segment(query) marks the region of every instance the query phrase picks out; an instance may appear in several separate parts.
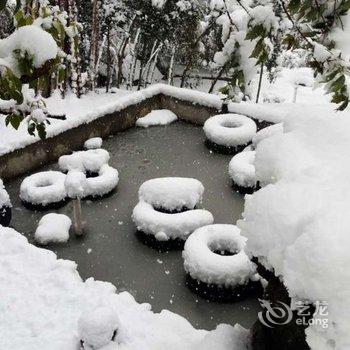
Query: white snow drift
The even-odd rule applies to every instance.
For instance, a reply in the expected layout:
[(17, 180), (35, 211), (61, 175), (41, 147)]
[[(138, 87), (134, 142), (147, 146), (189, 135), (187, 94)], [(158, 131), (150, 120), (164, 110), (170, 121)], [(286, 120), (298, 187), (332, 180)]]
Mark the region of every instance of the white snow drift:
[(154, 110), (152, 111), (144, 117), (140, 118), (136, 121), (136, 126), (142, 127), (146, 128), (150, 126), (163, 125), (167, 125), (177, 120), (178, 118), (175, 113), (169, 110), (163, 109), (161, 110)]
[[(193, 232), (186, 241), (183, 253), (184, 265), (185, 270), (194, 279), (210, 284), (221, 285), (227, 287), (233, 287), (248, 283), (251, 278), (255, 278), (256, 274), (255, 266), (244, 251), (247, 239), (240, 235), (240, 231), (235, 225), (216, 224), (202, 227)], [(221, 255), (215, 252), (228, 251), (235, 255)]]
[(152, 205), (146, 202), (140, 201), (133, 210), (132, 218), (138, 230), (150, 235), (154, 235), (157, 240), (162, 241), (166, 241), (170, 239), (179, 239), (186, 240), (191, 233), (199, 227), (213, 223), (214, 219), (211, 213), (207, 210), (199, 209), (190, 210), (183, 212), (170, 214), (156, 211)]
[(244, 218), (239, 224), (242, 229), (242, 234), (248, 238), (246, 250), (261, 258), (267, 266), (273, 267), (277, 276), (281, 276), (293, 301), (306, 300), (313, 302), (324, 301), (328, 304), (328, 329), (319, 324), (311, 325), (306, 331), (308, 343), (313, 350), (335, 350), (348, 349), (350, 345), (350, 316), (347, 305), (350, 298), (350, 256), (349, 252), (350, 240), (349, 230), (350, 224), (350, 181), (350, 137), (350, 120), (341, 116), (325, 117), (300, 116), (284, 122), (284, 133), (278, 133), (260, 143), (257, 148), (255, 165), (258, 180), (267, 186), (246, 199)]
[(205, 122), (204, 127), (204, 131), (207, 138), (208, 139), (216, 144), (229, 147), (236, 147), (245, 145), (251, 142), (254, 135), (255, 135), (257, 128), (256, 123), (251, 119), (242, 115), (234, 114), (222, 114), (210, 118)]
[(255, 134), (252, 140), (252, 143), (254, 147), (255, 149), (261, 141), (274, 135), (283, 132), (283, 124), (281, 123), (277, 123), (279, 124), (274, 124), (265, 128), (262, 129)]
[(62, 214), (51, 213), (42, 217), (38, 225), (37, 229), (35, 233), (35, 239), (38, 243), (43, 244), (47, 244), (52, 242), (55, 243), (63, 243), (68, 241), (69, 237), (69, 230), (72, 223), (70, 218)]
[(157, 178), (146, 181), (140, 186), (139, 193), (139, 200), (146, 202), (152, 205), (156, 208), (162, 208), (171, 211), (175, 210), (179, 211), (184, 208), (191, 209), (195, 208), (195, 206), (201, 202), (204, 191), (204, 187), (200, 181), (192, 178), (170, 177), (165, 177), (163, 178)]
[(35, 205), (39, 205), (46, 206), (50, 204), (58, 203), (64, 200), (67, 196), (65, 187), (65, 183), (66, 175), (60, 172), (56, 171), (46, 171), (42, 172), (36, 173), (25, 178), (21, 184), (20, 189), (20, 197), (22, 201)]
[(257, 182), (255, 171), (255, 164), (254, 166), (255, 158), (255, 151), (245, 151), (235, 155), (231, 160), (229, 164), (229, 172), (230, 176), (236, 185), (246, 188), (256, 188)]
[[(221, 325), (211, 332), (196, 330), (182, 317), (165, 310), (157, 314), (152, 312), (150, 304), (138, 304), (128, 292), (117, 294), (114, 286), (109, 283), (96, 281), (92, 277), (84, 283), (77, 272), (75, 263), (67, 260), (58, 260), (53, 252), (30, 245), (26, 238), (12, 229), (0, 227), (0, 273), (1, 287), (0, 310), (1, 320), (0, 335), (0, 348), (28, 350), (39, 349), (62, 350), (77, 350), (80, 346), (80, 334), (85, 339), (86, 324), (97, 323), (102, 330), (106, 329), (103, 322), (99, 324), (98, 316), (86, 316), (98, 309), (107, 308), (118, 316), (120, 327), (114, 344), (110, 344), (109, 350), (127, 349), (132, 350), (179, 350), (212, 349), (214, 344), (216, 350), (244, 350), (248, 342), (248, 331), (236, 326)], [(78, 321), (81, 328), (79, 334)]]

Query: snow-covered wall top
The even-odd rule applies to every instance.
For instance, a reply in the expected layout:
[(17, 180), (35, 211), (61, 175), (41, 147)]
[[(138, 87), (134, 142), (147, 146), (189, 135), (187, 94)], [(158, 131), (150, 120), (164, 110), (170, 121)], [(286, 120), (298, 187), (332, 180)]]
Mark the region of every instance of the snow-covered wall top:
[[(114, 94), (96, 93), (89, 93), (80, 99), (76, 98), (75, 95), (69, 95), (63, 100), (58, 94), (46, 99), (47, 108), (51, 114), (66, 114), (66, 120), (51, 120), (51, 124), (47, 128), (47, 137), (53, 137), (67, 130), (92, 121), (109, 114), (118, 112), (132, 105), (135, 105), (149, 98), (162, 94), (180, 100), (219, 110), (222, 108), (222, 100), (219, 95), (209, 94), (194, 90), (180, 88), (162, 84), (155, 84), (144, 90), (129, 93), (121, 90)], [(228, 108), (230, 112), (234, 113), (243, 114), (256, 119), (276, 123), (297, 115), (310, 116), (326, 115), (327, 114), (333, 115), (335, 107), (334, 105), (327, 103), (312, 105), (285, 103), (263, 103), (259, 104), (244, 102), (240, 103), (229, 103)], [(17, 130), (5, 126), (5, 118), (0, 118), (0, 156), (39, 141), (39, 138), (32, 137), (27, 133), (25, 123)]]

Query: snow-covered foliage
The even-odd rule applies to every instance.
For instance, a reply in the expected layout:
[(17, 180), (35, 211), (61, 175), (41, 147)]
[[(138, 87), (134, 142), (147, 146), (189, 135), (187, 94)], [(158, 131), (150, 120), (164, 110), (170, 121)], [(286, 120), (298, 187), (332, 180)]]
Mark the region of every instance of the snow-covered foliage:
[[(234, 287), (238, 285), (246, 284), (252, 278), (256, 278), (256, 270), (255, 266), (244, 251), (247, 239), (240, 235), (240, 231), (237, 227), (233, 225), (216, 224), (202, 227), (193, 232), (187, 240), (183, 251), (184, 267), (187, 273), (194, 279), (210, 284), (221, 285), (227, 287)], [(220, 251), (229, 252), (233, 255), (220, 255)]]
[(350, 277), (348, 267), (350, 263), (348, 251), (349, 239), (348, 229), (350, 225), (348, 212), (350, 189), (349, 185), (350, 167), (348, 152), (350, 148), (349, 138), (350, 126), (349, 119), (344, 117), (308, 116), (308, 118), (299, 117), (284, 122), (284, 133), (279, 132), (260, 142), (257, 146), (255, 166), (258, 179), (265, 187), (246, 199), (243, 219), (239, 224), (242, 230), (242, 234), (248, 238), (247, 250), (255, 256), (262, 258), (262, 262), (273, 268), (277, 276), (281, 277), (294, 301), (304, 300), (310, 302), (325, 301), (328, 306), (329, 328), (323, 328), (316, 324), (309, 327), (306, 331), (308, 343), (313, 350), (347, 349), (350, 343), (348, 330), (350, 326), (350, 318), (344, 304), (350, 297), (349, 281)]
[(62, 214), (51, 213), (42, 217), (39, 223), (35, 233), (35, 240), (39, 243), (44, 245), (50, 243), (64, 243), (68, 241), (69, 237), (69, 230), (72, 223), (70, 218)]
[(21, 200), (29, 204), (46, 206), (50, 204), (58, 203), (62, 201), (66, 198), (67, 194), (65, 186), (66, 175), (60, 172), (56, 171), (47, 171), (43, 172), (36, 173), (25, 178), (22, 182), (20, 188), (20, 196)]
[(50, 34), (39, 27), (35, 25), (28, 25), (19, 28), (7, 38), (0, 40), (0, 64), (8, 68), (18, 77), (21, 76), (27, 72), (20, 70), (24, 67), (20, 65), (22, 57), (32, 61), (33, 67), (39, 68), (47, 61), (56, 58), (58, 52), (58, 48), (56, 42)]
[(231, 160), (229, 164), (229, 173), (231, 177), (235, 184), (242, 187), (252, 188), (256, 187), (257, 183), (255, 168), (254, 161), (255, 163), (255, 151), (243, 151), (243, 152), (236, 154)]
[(202, 209), (196, 209), (178, 213), (165, 213), (155, 210), (152, 205), (143, 201), (140, 201), (133, 210), (132, 218), (138, 230), (144, 232), (145, 234), (152, 235), (159, 241), (166, 241), (170, 239), (179, 239), (186, 240), (187, 238), (193, 231), (202, 226), (212, 224), (214, 220), (213, 216), (209, 211)]
[[(95, 322), (98, 315), (93, 312), (105, 307), (114, 313), (113, 321), (118, 317), (120, 326), (113, 346), (108, 349), (149, 350), (163, 349), (178, 350), (180, 345), (182, 350), (211, 349), (214, 343), (217, 350), (241, 350), (247, 346), (249, 332), (239, 326), (220, 325), (211, 332), (194, 329), (189, 322), (180, 316), (165, 310), (159, 313), (152, 312), (150, 304), (138, 304), (128, 292), (116, 293), (116, 289), (111, 283), (95, 281), (92, 277), (83, 282), (76, 270), (77, 266), (74, 262), (58, 259), (53, 252), (38, 248), (28, 243), (25, 237), (12, 229), (0, 227), (0, 270), (1, 286), (0, 313), (2, 317), (0, 344), (0, 349), (14, 349), (31, 350), (35, 349), (66, 350), (75, 350), (80, 347), (79, 326), (81, 331), (86, 330), (86, 326)], [(112, 320), (112, 315), (108, 312), (108, 319)], [(85, 332), (80, 334), (85, 339)]]
[(256, 123), (251, 119), (242, 115), (234, 114), (222, 114), (210, 118), (205, 122), (204, 126), (204, 130), (205, 134), (208, 139), (216, 144), (231, 147), (241, 146), (250, 143), (256, 132), (257, 128)]
[(180, 211), (185, 208), (192, 209), (201, 202), (204, 191), (204, 187), (202, 183), (195, 179), (191, 178), (169, 177), (159, 178), (148, 180), (141, 185), (139, 191), (139, 200), (146, 202), (152, 205), (156, 208), (171, 211)]
[(178, 118), (172, 111), (168, 110), (154, 110), (148, 114), (144, 117), (140, 118), (136, 121), (136, 125), (140, 127), (145, 127), (160, 125), (167, 125), (177, 120)]

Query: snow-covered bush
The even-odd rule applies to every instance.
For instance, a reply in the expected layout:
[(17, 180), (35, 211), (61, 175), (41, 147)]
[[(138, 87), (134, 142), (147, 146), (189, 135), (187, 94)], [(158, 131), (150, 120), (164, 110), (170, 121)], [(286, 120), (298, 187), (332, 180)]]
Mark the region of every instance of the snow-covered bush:
[(345, 305), (350, 298), (349, 271), (350, 258), (348, 253), (350, 220), (348, 215), (350, 190), (349, 180), (350, 176), (350, 162), (348, 152), (350, 148), (349, 136), (350, 130), (350, 121), (343, 117), (335, 117), (323, 116), (306, 118), (296, 117), (284, 123), (284, 133), (278, 132), (258, 143), (256, 151), (256, 171), (258, 180), (266, 186), (246, 199), (244, 214), (241, 222), (242, 234), (248, 238), (247, 249), (253, 255), (260, 258), (265, 265), (274, 269), (276, 275), (281, 277), (294, 303), (300, 301), (315, 303), (327, 302), (328, 328), (316, 323), (306, 330), (307, 340), (312, 350), (347, 349), (350, 343), (349, 332), (350, 318)]

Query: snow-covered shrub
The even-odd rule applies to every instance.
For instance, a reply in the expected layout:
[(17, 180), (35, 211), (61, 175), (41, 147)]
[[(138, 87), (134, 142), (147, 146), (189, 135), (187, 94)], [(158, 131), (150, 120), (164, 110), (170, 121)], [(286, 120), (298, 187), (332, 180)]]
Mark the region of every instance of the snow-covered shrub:
[(346, 349), (350, 342), (348, 330), (350, 326), (350, 318), (345, 305), (350, 298), (349, 273), (350, 256), (348, 252), (350, 219), (349, 215), (350, 173), (350, 158), (346, 150), (350, 150), (350, 121), (343, 117), (334, 117), (324, 116), (305, 118), (296, 116), (285, 122), (284, 133), (279, 132), (257, 144), (255, 165), (258, 180), (266, 186), (247, 198), (243, 215), (244, 219), (239, 223), (243, 235), (247, 237), (247, 251), (260, 259), (266, 266), (274, 269), (276, 275), (281, 277), (294, 303), (298, 301), (306, 301), (312, 303), (327, 302), (328, 328), (316, 323), (306, 330), (307, 340), (312, 350)]

